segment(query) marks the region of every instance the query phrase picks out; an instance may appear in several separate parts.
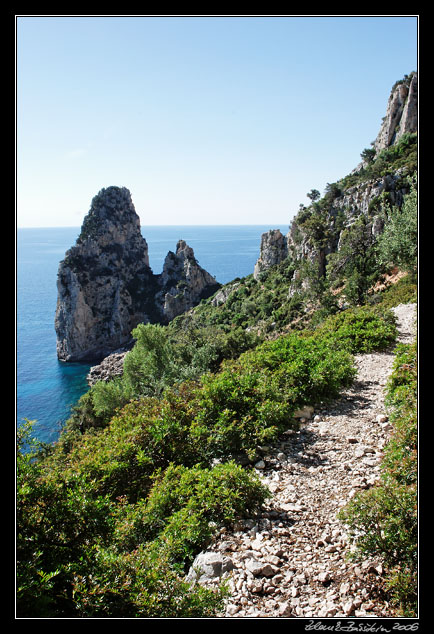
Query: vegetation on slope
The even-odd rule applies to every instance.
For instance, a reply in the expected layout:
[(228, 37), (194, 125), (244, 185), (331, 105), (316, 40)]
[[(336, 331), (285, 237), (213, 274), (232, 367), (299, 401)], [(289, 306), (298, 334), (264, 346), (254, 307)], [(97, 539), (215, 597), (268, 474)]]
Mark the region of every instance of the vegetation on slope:
[(18, 561), (19, 573), (18, 608), (20, 616), (205, 616), (220, 606), (225, 590), (214, 592), (188, 587), (182, 577), (196, 554), (208, 544), (217, 529), (243, 517), (253, 517), (269, 494), (252, 470), (239, 464), (255, 458), (257, 448), (276, 439), (281, 432), (298, 424), (292, 414), (305, 403), (314, 404), (337, 396), (342, 387), (351, 384), (355, 371), (351, 353), (347, 351), (349, 340), (354, 350), (382, 348), (394, 339), (396, 331), (393, 319), (384, 320), (374, 308), (353, 311), (353, 317), (314, 332), (292, 333), (264, 343), (232, 360), (225, 361), (218, 372), (205, 374), (197, 381), (186, 381), (166, 388), (161, 396), (144, 396), (132, 400), (115, 414), (104, 428), (90, 428), (84, 435), (74, 430), (66, 431), (56, 445), (22, 452), (23, 442), (29, 441), (27, 428), (23, 428), (18, 447)]
[[(342, 249), (319, 276), (317, 266), (290, 258), (264, 273), (257, 282), (252, 275), (225, 286), (226, 302), (205, 301), (167, 326), (139, 325), (133, 333), (137, 342), (126, 358), (123, 377), (95, 385), (80, 400), (57, 444), (44, 446), (31, 439), (31, 423), (19, 429), (17, 455), (17, 553), (18, 575), (17, 612), (19, 617), (210, 617), (221, 608), (226, 588), (211, 590), (187, 584), (184, 577), (195, 555), (209, 543), (216, 531), (244, 517), (254, 517), (269, 494), (251, 468), (259, 446), (276, 440), (281, 432), (297, 426), (294, 411), (305, 404), (314, 405), (334, 398), (354, 379), (353, 353), (385, 349), (395, 341), (396, 328), (390, 306), (416, 299), (415, 273), (417, 237), (414, 231), (402, 233), (402, 226), (413, 227), (417, 216), (415, 181), (402, 209), (384, 208), (385, 230), (379, 240), (372, 240), (361, 217), (342, 237)], [(388, 588), (407, 614), (414, 604), (415, 494), (414, 383), (407, 382), (406, 363), (413, 382), (416, 373), (413, 360), (400, 364), (390, 384), (390, 404), (396, 412), (396, 435), (386, 456), (383, 486), (366, 492), (367, 497), (346, 510), (345, 521), (354, 528), (358, 550), (382, 555), (390, 571)], [(304, 211), (304, 230), (319, 247), (331, 238), (329, 209), (338, 188), (330, 186), (324, 203), (312, 192), (312, 207)], [(374, 293), (373, 285), (394, 264), (410, 273), (389, 290)], [(410, 140), (387, 156), (389, 161), (412, 146)], [(332, 229), (343, 233), (345, 219), (337, 217)]]

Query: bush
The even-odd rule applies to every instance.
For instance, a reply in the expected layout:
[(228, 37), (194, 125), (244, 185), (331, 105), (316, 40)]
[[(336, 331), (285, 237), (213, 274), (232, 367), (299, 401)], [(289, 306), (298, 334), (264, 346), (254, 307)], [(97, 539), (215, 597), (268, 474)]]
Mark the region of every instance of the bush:
[(293, 333), (271, 342), (265, 342), (253, 350), (245, 353), (236, 361), (223, 363), (220, 374), (203, 376), (201, 389), (197, 393), (198, 413), (194, 421), (193, 431), (201, 445), (208, 445), (209, 455), (228, 456), (243, 452), (253, 456), (256, 447), (275, 438), (278, 433), (294, 425), (293, 414), (298, 408), (308, 403), (313, 404), (328, 398), (334, 398), (342, 387), (351, 384), (355, 373), (352, 356), (343, 350), (337, 350), (333, 342), (311, 337), (303, 337)]
[(255, 474), (245, 470), (240, 466), (230, 462), (206, 470), (198, 466), (187, 468), (182, 465), (170, 465), (156, 480), (142, 509), (140, 520), (140, 535), (135, 537), (139, 542), (157, 538), (158, 543), (165, 543), (165, 551), (170, 557), (172, 563), (180, 562), (189, 565), (197, 553), (206, 547), (218, 528), (232, 525), (237, 519), (254, 516), (269, 495), (268, 491)]
[(31, 439), (31, 425), (28, 424), (18, 432), (17, 471), (17, 522), (16, 545), (17, 567), (17, 614), (22, 617), (68, 616), (74, 609), (71, 596), (72, 578), (71, 567), (81, 570), (87, 566), (93, 551), (93, 544), (104, 541), (111, 532), (111, 501), (102, 496), (94, 497), (91, 485), (77, 473), (69, 479), (62, 469), (63, 463), (56, 470), (45, 449)]
[(154, 543), (141, 545), (132, 552), (116, 553), (109, 549), (101, 549), (97, 552), (93, 563), (92, 574), (80, 574), (75, 576), (73, 589), (76, 612), (75, 616), (91, 618), (208, 618), (215, 616), (216, 611), (222, 609), (224, 599), (227, 594), (224, 588), (208, 589), (198, 585), (193, 587), (185, 581), (184, 577), (170, 563), (162, 548), (155, 548)]
[(156, 324), (140, 324), (131, 332), (136, 341), (132, 350), (126, 355), (123, 370), (123, 382), (129, 393), (135, 396), (160, 396), (167, 386), (172, 385), (179, 377), (179, 365), (175, 349), (169, 339), (167, 328)]
[(201, 450), (208, 459), (215, 457), (230, 457), (244, 452), (254, 458), (257, 446), (266, 443), (275, 437), (279, 429), (290, 426), (290, 417), (293, 411), (289, 403), (282, 401), (280, 391), (272, 374), (267, 372), (239, 373), (232, 364), (225, 364), (220, 374), (203, 376), (201, 389), (197, 394), (198, 413), (193, 422), (192, 433)]
[(72, 475), (77, 472), (81, 473), (89, 482), (93, 482), (95, 490), (100, 494), (108, 495), (112, 499), (124, 495), (131, 501), (146, 497), (152, 482), (152, 475), (157, 468), (166, 468), (171, 461), (190, 465), (201, 460), (190, 434), (191, 421), (194, 414), (194, 403), (192, 399), (194, 385), (186, 383), (176, 390), (167, 390), (165, 398), (159, 399), (148, 397), (132, 401), (113, 417), (109, 426), (95, 433), (86, 435), (70, 450), (66, 471)]
[[(140, 447), (128, 455), (126, 448), (131, 448), (131, 432), (122, 440), (117, 432), (118, 460), (101, 453), (110, 436), (108, 427), (92, 437), (105, 440), (98, 449), (94, 443), (86, 446), (90, 455), (72, 453), (68, 458), (73, 464), (65, 470), (65, 461), (56, 462), (55, 452), (48, 457), (19, 451), (18, 560), (18, 615), (23, 617), (202, 617), (214, 615), (221, 606), (225, 588), (217, 588), (213, 591), (191, 586), (183, 580), (183, 573), (194, 557), (209, 541), (218, 527), (255, 513), (269, 493), (255, 475), (234, 464), (222, 464), (210, 469), (170, 465), (164, 471), (155, 467), (147, 476), (149, 497), (144, 496), (143, 485), (138, 492), (134, 466), (140, 458)], [(95, 466), (106, 462), (107, 471), (124, 470), (125, 479), (116, 478), (117, 492), (126, 491), (115, 498), (101, 494), (101, 481), (95, 474)]]
[(364, 306), (349, 309), (328, 318), (315, 330), (315, 337), (324, 338), (353, 353), (366, 353), (387, 348), (396, 340), (397, 331), (395, 315), (390, 311), (377, 307)]

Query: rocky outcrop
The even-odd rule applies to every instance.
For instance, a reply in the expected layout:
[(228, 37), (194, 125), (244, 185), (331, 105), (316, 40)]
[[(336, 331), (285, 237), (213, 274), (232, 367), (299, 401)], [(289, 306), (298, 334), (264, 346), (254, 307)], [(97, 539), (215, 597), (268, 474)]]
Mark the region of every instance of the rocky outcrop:
[(155, 311), (152, 300), (156, 285), (149, 263), (147, 244), (140, 231), (140, 222), (131, 199), (130, 191), (123, 187), (109, 187), (100, 191), (92, 200), (90, 211), (85, 218), (75, 246), (68, 250), (59, 267), (57, 283), (58, 295), (55, 321), (58, 359), (65, 361), (80, 361), (102, 358), (131, 340), (131, 330), (141, 321), (150, 321)]
[(390, 174), (349, 187), (333, 200), (328, 209), (328, 221), (326, 231), (328, 238), (321, 248), (313, 244), (304, 228), (295, 218), (286, 237), (288, 254), (295, 260), (305, 259), (322, 263), (321, 269), (324, 269), (327, 256), (339, 249), (339, 239), (340, 231), (335, 229), (338, 216), (344, 219), (342, 228), (350, 227), (360, 215), (364, 215), (369, 221), (373, 237), (378, 235), (383, 230), (383, 217), (380, 211), (381, 201), (387, 201), (390, 205), (400, 207), (408, 190), (408, 185), (403, 181), (401, 169), (394, 173)]
[(260, 255), (254, 269), (254, 278), (257, 280), (262, 272), (283, 261), (288, 256), (288, 251), (287, 240), (280, 230), (276, 229), (277, 230), (271, 230), (263, 234), (261, 238)]
[(211, 301), (212, 306), (218, 306), (226, 303), (229, 297), (239, 286), (241, 282), (235, 281), (233, 283), (227, 284), (220, 289), (214, 296)]
[(64, 361), (83, 361), (100, 360), (119, 348), (131, 343), (131, 331), (139, 323), (167, 323), (177, 315), (197, 304), (201, 299), (214, 293), (220, 286), (215, 279), (199, 266), (190, 247), (183, 240), (178, 243), (176, 254), (168, 253), (162, 274), (154, 274), (149, 265), (147, 242), (141, 233), (139, 217), (135, 210), (129, 190), (124, 187), (109, 187), (100, 191), (92, 201), (90, 210), (85, 218), (75, 246), (68, 250), (59, 267), (57, 284), (58, 296), (55, 320), (58, 359)]
[[(383, 230), (383, 219), (379, 213), (381, 201), (387, 200), (389, 205), (400, 207), (409, 187), (403, 183), (403, 171), (399, 169), (394, 173), (390, 173), (375, 179), (362, 182), (335, 192), (335, 196), (330, 196), (327, 212), (328, 217), (324, 232), (327, 237), (320, 246), (314, 244), (303, 226), (298, 214), (294, 219), (287, 235), (283, 236), (279, 230), (271, 230), (261, 236), (260, 254), (254, 269), (254, 276), (257, 280), (262, 272), (283, 261), (289, 256), (296, 260), (307, 260), (318, 263), (318, 273), (324, 275), (328, 255), (339, 249), (339, 232), (344, 228), (349, 226), (362, 214), (369, 219), (373, 236), (377, 236)], [(404, 134), (417, 132), (417, 73), (413, 73), (396, 83), (392, 90), (388, 101), (386, 115), (373, 146), (377, 155), (382, 150), (396, 144)], [(353, 175), (367, 164), (362, 161), (352, 173)], [(340, 229), (335, 228), (339, 216), (341, 225)], [(303, 213), (310, 213), (309, 209), (304, 208)]]
[(377, 153), (382, 150), (396, 143), (404, 134), (409, 133), (417, 132), (418, 118), (418, 95), (417, 72), (412, 74), (396, 84), (392, 89), (388, 102), (386, 114), (379, 132), (374, 143), (374, 147)]
[(177, 243), (176, 253), (169, 252), (165, 259), (162, 273), (159, 279), (160, 290), (156, 296), (156, 301), (163, 320), (170, 321), (176, 316), (185, 312), (200, 302), (202, 298), (207, 298), (218, 290), (220, 286), (212, 276), (199, 265), (194, 255), (193, 249), (187, 245), (185, 241), (181, 240)]
[(128, 352), (128, 349), (121, 349), (113, 353), (104, 358), (100, 364), (91, 367), (86, 378), (89, 386), (94, 385), (97, 381), (102, 381), (106, 382), (116, 377), (122, 376), (125, 357)]

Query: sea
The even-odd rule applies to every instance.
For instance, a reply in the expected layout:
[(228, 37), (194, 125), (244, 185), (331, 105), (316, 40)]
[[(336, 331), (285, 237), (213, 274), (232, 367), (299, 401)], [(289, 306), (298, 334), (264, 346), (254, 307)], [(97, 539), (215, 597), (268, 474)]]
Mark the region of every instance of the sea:
[[(88, 389), (86, 378), (91, 365), (82, 363), (66, 363), (58, 361), (56, 351), (56, 338), (54, 323), (57, 298), (57, 274), (59, 264), (68, 249), (74, 245), (80, 232), (80, 227), (61, 227), (57, 228), (17, 228), (16, 233), (16, 393), (15, 403), (17, 426), (28, 420), (33, 421), (33, 435), (42, 442), (51, 443), (56, 441), (65, 422), (70, 416), (71, 408)], [(148, 244), (150, 265), (154, 273), (161, 273), (168, 250), (175, 251), (178, 240), (183, 239), (192, 248), (200, 265), (223, 284), (253, 273), (255, 263), (259, 256), (261, 235), (271, 229), (280, 229), (285, 235), (288, 231), (288, 225), (208, 225), (204, 226), (142, 226), (141, 231)]]

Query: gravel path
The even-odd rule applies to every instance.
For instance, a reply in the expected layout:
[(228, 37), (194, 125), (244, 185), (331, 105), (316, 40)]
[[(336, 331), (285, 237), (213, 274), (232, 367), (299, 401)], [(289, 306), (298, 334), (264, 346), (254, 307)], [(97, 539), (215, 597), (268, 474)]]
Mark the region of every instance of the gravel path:
[[(394, 351), (356, 355), (358, 374), (354, 383), (330, 408), (316, 411), (298, 432), (286, 432), (277, 445), (264, 452), (258, 472), (274, 494), (259, 519), (240, 523), (233, 532), (223, 531), (207, 552), (202, 556), (204, 574), (199, 583), (215, 583), (224, 569), (232, 592), (221, 617), (232, 618), (271, 617), (291, 618), (304, 617), (378, 617), (393, 616), (379, 588), (383, 567), (377, 562), (350, 563), (346, 557), (349, 547), (344, 526), (336, 518), (338, 511), (359, 491), (373, 486), (379, 477), (383, 449), (388, 441), (391, 429), (384, 406), (384, 388), (392, 369)], [(415, 330), (416, 304), (407, 304), (393, 309), (397, 316), (400, 342), (407, 343), (412, 340)]]

